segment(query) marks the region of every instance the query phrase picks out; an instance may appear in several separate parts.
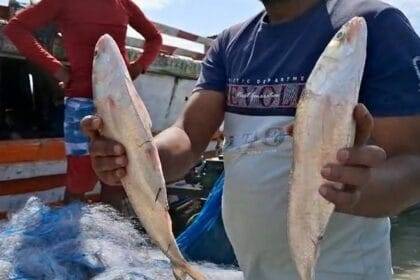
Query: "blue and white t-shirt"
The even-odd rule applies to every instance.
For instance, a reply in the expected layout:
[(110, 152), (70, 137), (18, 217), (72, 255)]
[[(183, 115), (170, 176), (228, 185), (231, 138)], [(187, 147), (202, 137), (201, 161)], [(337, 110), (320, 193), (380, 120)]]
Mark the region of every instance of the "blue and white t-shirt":
[[(364, 103), (375, 117), (420, 115), (420, 39), (404, 15), (398, 10), (377, 0), (324, 0), (295, 20), (280, 24), (267, 24), (267, 14), (263, 12), (246, 22), (227, 29), (216, 39), (203, 64), (202, 72), (196, 87), (196, 91), (203, 89), (223, 92), (226, 98), (225, 131), (225, 163), (226, 175), (223, 202), (223, 216), (227, 233), (247, 279), (285, 280), (298, 279), (288, 249), (286, 221), (289, 182), (292, 154), (292, 140), (283, 133), (283, 127), (293, 121), (297, 103), (307, 80), (316, 62), (330, 40), (340, 27), (354, 16), (363, 16), (368, 22), (368, 57), (359, 101)], [(371, 219), (335, 213), (332, 218), (321, 248), (321, 254), (317, 270), (317, 280), (390, 279), (392, 274), (389, 238), (390, 227), (388, 219)]]

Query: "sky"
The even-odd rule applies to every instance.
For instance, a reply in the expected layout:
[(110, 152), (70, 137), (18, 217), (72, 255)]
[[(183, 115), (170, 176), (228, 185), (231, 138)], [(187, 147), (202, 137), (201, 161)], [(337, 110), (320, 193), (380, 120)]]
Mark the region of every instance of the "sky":
[(215, 35), (224, 29), (234, 24), (242, 21), (256, 14), (264, 8), (262, 6), (258, 0), (135, 0), (139, 5), (148, 17), (157, 22), (162, 23), (203, 36), (208, 36)]
[[(215, 35), (225, 28), (242, 21), (248, 18), (262, 10), (262, 6), (259, 0), (135, 0), (140, 6), (147, 16), (154, 21), (165, 24), (200, 35), (205, 36)], [(406, 14), (419, 34), (420, 32), (420, 0), (384, 0), (399, 8)]]

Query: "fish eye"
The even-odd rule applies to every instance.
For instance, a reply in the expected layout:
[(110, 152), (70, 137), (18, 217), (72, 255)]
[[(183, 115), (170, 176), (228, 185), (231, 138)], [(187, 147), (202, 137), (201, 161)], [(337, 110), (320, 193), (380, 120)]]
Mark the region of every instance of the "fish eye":
[(345, 35), (343, 31), (341, 31), (337, 33), (336, 38), (339, 40), (341, 40), (344, 36)]

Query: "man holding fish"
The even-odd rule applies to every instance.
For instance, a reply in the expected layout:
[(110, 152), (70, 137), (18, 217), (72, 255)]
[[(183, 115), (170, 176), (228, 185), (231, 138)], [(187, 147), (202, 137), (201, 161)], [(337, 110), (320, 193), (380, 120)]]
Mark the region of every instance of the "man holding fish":
[[(223, 215), (225, 227), (246, 279), (299, 279), (288, 244), (287, 216), (289, 200), (289, 187), (292, 158), (292, 129), (288, 124), (293, 122), (299, 98), (318, 59), (337, 31), (347, 22), (356, 16), (363, 17), (367, 25), (367, 59), (360, 91), (359, 105), (355, 107), (353, 114), (356, 124), (355, 147), (338, 150), (335, 163), (320, 166), (319, 172), (328, 183), (319, 186), (318, 194), (334, 204), (336, 212), (332, 216), (322, 240), (313, 240), (322, 244), (315, 275), (317, 280), (391, 279), (390, 229), (389, 216), (397, 214), (420, 200), (420, 103), (420, 79), (414, 62), (420, 55), (420, 39), (402, 13), (393, 7), (376, 0), (332, 0), (328, 1), (308, 0), (265, 0), (266, 10), (249, 20), (226, 30), (219, 35), (203, 63), (202, 72), (193, 95), (184, 112), (174, 125), (155, 137), (165, 179), (170, 181), (182, 178), (205, 150), (213, 134), (224, 120), (225, 148), (225, 186), (223, 200)], [(94, 168), (101, 180), (111, 185), (120, 185), (129, 164), (123, 146), (101, 136), (99, 132), (103, 124), (101, 118), (90, 116), (83, 121), (83, 127), (92, 139), (91, 154)], [(336, 35), (338, 49), (365, 29), (346, 28)], [(337, 57), (329, 56), (328, 64), (347, 63), (350, 69), (353, 62), (346, 52), (338, 52)], [(335, 72), (324, 73), (325, 84), (320, 84), (321, 90), (329, 87), (329, 78), (333, 80)], [(343, 78), (343, 87), (347, 84), (346, 78), (353, 79), (350, 75)], [(335, 187), (336, 182), (345, 185), (340, 189)]]

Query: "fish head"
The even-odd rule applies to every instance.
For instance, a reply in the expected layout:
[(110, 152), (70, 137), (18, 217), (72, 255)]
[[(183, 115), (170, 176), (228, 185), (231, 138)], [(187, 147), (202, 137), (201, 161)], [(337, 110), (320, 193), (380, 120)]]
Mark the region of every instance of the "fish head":
[(328, 57), (332, 59), (339, 60), (341, 64), (346, 58), (351, 59), (356, 55), (361, 54), (366, 51), (367, 39), (367, 24), (364, 18), (360, 17), (355, 17), (344, 25), (337, 33), (328, 45), (325, 52)]
[(118, 95), (121, 91), (115, 90), (119, 86), (115, 83), (121, 81), (121, 77), (129, 76), (127, 68), (118, 46), (114, 40), (109, 34), (104, 34), (98, 41), (95, 48), (94, 58), (93, 62), (92, 79), (93, 90), (95, 99), (111, 98), (118, 99)]
[(360, 84), (363, 76), (366, 59), (367, 47), (367, 25), (365, 19), (361, 17), (355, 17), (347, 23), (340, 29), (327, 46), (317, 63), (307, 83), (307, 88), (311, 89), (314, 94), (326, 96), (327, 95), (339, 100), (355, 103), (358, 99)]

